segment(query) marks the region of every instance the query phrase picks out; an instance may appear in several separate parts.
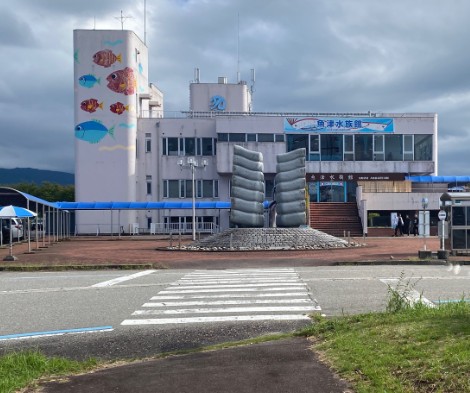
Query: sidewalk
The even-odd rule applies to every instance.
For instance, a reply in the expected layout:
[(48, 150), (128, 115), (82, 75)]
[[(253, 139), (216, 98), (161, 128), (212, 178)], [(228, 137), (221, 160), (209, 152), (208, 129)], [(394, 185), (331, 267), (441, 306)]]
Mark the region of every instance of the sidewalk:
[[(13, 255), (17, 257), (17, 261), (2, 261), (9, 252), (8, 245), (0, 249), (0, 269), (34, 267), (41, 269), (53, 269), (57, 267), (104, 268), (108, 267), (145, 268), (183, 268), (187, 269), (198, 268), (250, 267), (289, 266), (313, 266), (349, 263), (382, 263), (386, 264), (411, 263), (445, 263), (434, 258), (428, 261), (418, 259), (418, 251), (425, 248), (436, 253), (439, 248), (439, 239), (435, 237), (425, 239), (411, 236), (397, 237), (357, 238), (351, 240), (362, 245), (358, 247), (318, 250), (272, 251), (257, 251), (247, 252), (237, 251), (213, 252), (191, 251), (171, 251), (164, 249), (170, 245), (170, 239), (152, 236), (114, 237), (75, 237), (52, 244), (45, 242), (46, 247), (42, 248), (42, 242), (30, 243), (13, 244)], [(450, 256), (448, 260), (452, 263), (464, 263), (470, 260), (469, 256)], [(178, 239), (172, 239), (171, 245), (174, 247), (179, 245)], [(191, 242), (189, 238), (180, 241), (182, 246)], [(30, 247), (32, 252), (28, 253)]]
[(284, 393), (288, 392), (303, 393), (323, 393), (327, 392), (336, 393), (352, 392), (346, 383), (333, 374), (316, 356), (309, 348), (310, 344), (306, 338), (294, 338), (284, 340), (214, 351), (175, 356), (163, 359), (147, 361), (107, 369), (84, 375), (71, 377), (64, 382), (53, 382), (42, 384), (40, 388), (42, 393), (79, 393), (126, 392), (153, 393), (157, 392), (180, 393), (247, 393), (251, 392), (262, 393)]

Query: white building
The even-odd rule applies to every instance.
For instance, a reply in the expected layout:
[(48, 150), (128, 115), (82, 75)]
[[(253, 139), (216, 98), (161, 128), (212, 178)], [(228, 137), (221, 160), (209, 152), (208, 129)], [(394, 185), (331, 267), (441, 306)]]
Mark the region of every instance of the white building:
[[(75, 73), (76, 200), (89, 203), (109, 201), (132, 202), (192, 202), (192, 174), (194, 169), (195, 201), (230, 202), (233, 144), (263, 153), (267, 201), (272, 199), (277, 154), (303, 147), (307, 150), (306, 170), (310, 203), (355, 203), (364, 225), (369, 211), (415, 211), (421, 209), (422, 193), (415, 191), (408, 176), (437, 175), (438, 131), (437, 114), (431, 113), (260, 113), (252, 111), (251, 92), (246, 82), (230, 83), (223, 76), (213, 83), (200, 83), (198, 72), (190, 87), (189, 110), (167, 116), (163, 112), (163, 94), (148, 81), (147, 48), (135, 34), (129, 31), (76, 30), (74, 34)], [(192, 208), (173, 208), (130, 210), (119, 211), (119, 218), (109, 210), (79, 211), (76, 218), (77, 233), (93, 233), (97, 225), (115, 232), (135, 227), (148, 230), (157, 224), (178, 224), (182, 228), (190, 228), (192, 221)], [(227, 209), (197, 208), (196, 220), (200, 228), (205, 224), (224, 229), (229, 227), (229, 213)], [(440, 188), (435, 196), (425, 192), (433, 209), (439, 209)], [(198, 166), (188, 165), (188, 160)]]

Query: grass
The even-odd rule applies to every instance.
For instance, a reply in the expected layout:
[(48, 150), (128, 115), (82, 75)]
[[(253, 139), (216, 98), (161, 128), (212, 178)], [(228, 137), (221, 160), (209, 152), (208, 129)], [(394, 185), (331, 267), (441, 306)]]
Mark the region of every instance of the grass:
[(319, 351), (328, 364), (344, 378), (351, 382), (356, 392), (470, 392), (470, 305), (463, 300), (458, 303), (440, 305), (435, 308), (428, 308), (419, 303), (411, 307), (404, 307), (393, 312), (375, 313), (331, 319), (316, 317), (316, 323), (298, 334), (314, 337), (314, 349)]
[(90, 370), (96, 366), (97, 362), (92, 359), (85, 362), (78, 362), (56, 357), (49, 358), (37, 351), (28, 351), (24, 352), (13, 352), (0, 357), (0, 393), (8, 393), (16, 391), (27, 386), (39, 378), (51, 376), (60, 376), (73, 374)]

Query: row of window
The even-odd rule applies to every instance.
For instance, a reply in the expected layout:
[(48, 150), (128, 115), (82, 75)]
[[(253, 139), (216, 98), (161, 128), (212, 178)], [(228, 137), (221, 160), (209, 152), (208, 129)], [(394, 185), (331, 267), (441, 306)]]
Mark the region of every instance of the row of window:
[(368, 134), (287, 134), (287, 151), (291, 151), (300, 148), (306, 148), (306, 161), (426, 161), (432, 161), (432, 154), (433, 150), (432, 135), (410, 134), (405, 135), (397, 134), (386, 135), (380, 134), (373, 135)]
[(213, 138), (209, 138), (183, 137), (179, 138), (173, 137), (169, 137), (162, 140), (163, 148), (162, 154), (168, 156), (216, 156), (216, 145), (217, 139)]
[(218, 141), (223, 142), (285, 142), (285, 134), (260, 133), (217, 133)]
[[(163, 180), (163, 198), (192, 198), (192, 180), (184, 180)], [(197, 198), (219, 198), (219, 189), (218, 191), (219, 184), (218, 180), (195, 180), (196, 191), (195, 196)]]

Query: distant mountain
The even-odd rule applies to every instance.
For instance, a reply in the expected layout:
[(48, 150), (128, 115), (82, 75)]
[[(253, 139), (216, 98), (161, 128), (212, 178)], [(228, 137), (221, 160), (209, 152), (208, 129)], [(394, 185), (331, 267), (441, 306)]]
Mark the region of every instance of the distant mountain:
[(74, 185), (74, 174), (65, 172), (44, 170), (29, 168), (24, 168), (4, 169), (0, 168), (0, 185), (8, 185), (22, 183), (34, 183), (39, 185), (44, 182), (49, 182), (64, 185)]

